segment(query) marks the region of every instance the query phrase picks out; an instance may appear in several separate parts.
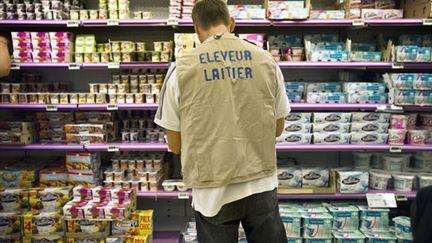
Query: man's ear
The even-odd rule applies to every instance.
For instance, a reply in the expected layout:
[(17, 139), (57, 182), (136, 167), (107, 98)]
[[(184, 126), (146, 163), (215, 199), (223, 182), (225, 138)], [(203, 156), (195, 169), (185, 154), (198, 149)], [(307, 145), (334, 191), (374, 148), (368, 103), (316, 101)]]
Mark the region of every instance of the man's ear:
[(230, 33), (234, 32), (235, 26), (235, 21), (233, 17), (230, 17), (230, 24), (229, 29)]

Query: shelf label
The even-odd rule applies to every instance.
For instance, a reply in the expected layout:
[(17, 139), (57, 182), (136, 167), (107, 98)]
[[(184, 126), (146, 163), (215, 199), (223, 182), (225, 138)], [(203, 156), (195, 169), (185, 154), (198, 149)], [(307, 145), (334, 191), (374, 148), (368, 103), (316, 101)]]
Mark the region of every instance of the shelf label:
[(432, 25), (432, 19), (423, 19), (423, 25)]
[(113, 62), (109, 62), (108, 65), (108, 69), (120, 69), (120, 63)]
[(399, 146), (390, 146), (389, 151), (391, 153), (400, 153), (402, 152), (402, 148)]
[(369, 208), (396, 208), (397, 206), (395, 195), (396, 194), (390, 193), (367, 193), (366, 196)]
[(108, 104), (107, 106), (107, 110), (111, 111), (118, 110), (118, 105), (116, 104)]
[(120, 151), (119, 147), (114, 145), (111, 145), (107, 147), (107, 152), (119, 152)]
[(388, 108), (388, 106), (386, 105), (378, 105), (376, 110), (379, 111), (386, 111)]
[(188, 193), (184, 192), (180, 192), (182, 193), (178, 193), (178, 199), (189, 199), (190, 198)]
[(365, 23), (363, 19), (353, 19), (352, 24), (354, 26), (365, 26)]
[(69, 20), (67, 23), (67, 27), (79, 27), (80, 23), (80, 21), (78, 20)]
[(408, 198), (404, 195), (396, 195), (395, 198), (396, 196), (396, 201), (408, 201)]
[(70, 70), (79, 70), (81, 66), (80, 64), (76, 63), (69, 63), (68, 68)]
[(107, 21), (107, 26), (118, 26), (119, 24), (119, 20), (115, 19), (110, 19), (108, 20)]
[(180, 25), (179, 24), (179, 19), (177, 18), (169, 18), (167, 21), (167, 25), (176, 26)]
[(11, 65), (10, 69), (13, 70), (20, 70), (20, 64), (16, 63), (11, 63)]
[(47, 105), (46, 107), (46, 111), (54, 111), (54, 112), (58, 111), (58, 109), (57, 105)]
[(390, 108), (391, 110), (398, 111), (403, 111), (403, 107), (392, 104)]
[(402, 63), (392, 63), (392, 69), (404, 69), (404, 64)]

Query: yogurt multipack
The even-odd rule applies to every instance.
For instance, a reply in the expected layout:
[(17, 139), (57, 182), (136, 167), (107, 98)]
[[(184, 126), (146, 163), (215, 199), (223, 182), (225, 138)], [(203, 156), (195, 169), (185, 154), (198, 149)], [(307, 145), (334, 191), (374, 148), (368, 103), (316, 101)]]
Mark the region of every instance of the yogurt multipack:
[(302, 216), (303, 220), (303, 238), (308, 239), (332, 239), (332, 219), (333, 219), (331, 215), (327, 213), (323, 213), (321, 214), (305, 214)]
[(278, 167), (277, 171), (278, 177), (279, 186), (284, 187), (291, 187), (298, 188), (302, 187), (302, 170), (301, 168), (291, 167)]
[(373, 209), (369, 208), (366, 206), (358, 206), (358, 207), (360, 211), (360, 228), (362, 231), (371, 232), (379, 232), (388, 231), (389, 227), (389, 209)]
[(337, 187), (339, 192), (342, 193), (365, 193), (368, 191), (369, 179), (369, 174), (367, 171), (355, 170), (356, 171), (350, 170), (337, 170), (338, 179), (337, 180)]
[(303, 168), (302, 171), (302, 183), (303, 187), (328, 187), (329, 183), (329, 172), (328, 168), (322, 167), (313, 167), (309, 168)]
[(337, 230), (333, 231), (333, 235), (335, 240), (335, 243), (364, 243), (365, 237), (361, 232), (357, 230), (349, 231), (335, 231)]
[(359, 210), (357, 207), (349, 205), (350, 206), (334, 206), (328, 207), (328, 209), (333, 217), (333, 230), (340, 231), (345, 231), (343, 232), (358, 230), (359, 228)]

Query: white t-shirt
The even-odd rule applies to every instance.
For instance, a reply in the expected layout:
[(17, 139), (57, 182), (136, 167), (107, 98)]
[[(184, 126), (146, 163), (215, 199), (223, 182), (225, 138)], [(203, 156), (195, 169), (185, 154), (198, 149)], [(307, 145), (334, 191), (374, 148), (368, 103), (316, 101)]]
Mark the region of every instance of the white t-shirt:
[[(276, 171), (273, 175), (246, 182), (232, 184), (220, 187), (210, 188), (192, 188), (192, 204), (195, 210), (207, 217), (213, 217), (219, 212), (223, 205), (236, 201), (254, 194), (270, 191), (276, 188), (278, 184), (277, 174)], [(168, 71), (169, 79), (165, 81), (164, 88), (161, 92), (160, 101), (160, 105), (155, 119), (155, 123), (164, 128), (170, 130), (180, 132), (180, 118), (179, 99), (180, 93), (174, 67), (171, 67)], [(285, 91), (284, 78), (281, 70), (277, 67), (278, 88), (275, 99), (275, 114), (277, 119), (287, 116), (290, 111), (288, 98)]]

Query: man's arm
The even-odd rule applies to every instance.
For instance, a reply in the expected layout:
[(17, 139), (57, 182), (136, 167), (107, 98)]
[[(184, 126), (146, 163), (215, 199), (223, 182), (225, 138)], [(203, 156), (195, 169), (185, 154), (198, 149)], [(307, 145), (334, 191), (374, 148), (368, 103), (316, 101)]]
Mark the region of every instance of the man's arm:
[(281, 119), (277, 119), (276, 124), (276, 137), (279, 137), (282, 133), (284, 128), (285, 122), (284, 118), (279, 118)]
[(179, 132), (174, 131), (170, 130), (167, 130), (167, 139), (169, 150), (170, 150), (175, 154), (180, 154), (181, 150), (181, 133)]
[(274, 66), (276, 67), (277, 81), (277, 85), (275, 99), (275, 107), (276, 129), (275, 133), (276, 137), (279, 137), (282, 133), (284, 129), (285, 122), (285, 118), (288, 114), (290, 111), (289, 102), (285, 89), (285, 85), (284, 78), (283, 74), (277, 64)]
[(0, 77), (6, 76), (9, 75), (10, 69), (10, 57), (8, 47), (8, 42), (6, 38), (2, 36), (0, 36)]

